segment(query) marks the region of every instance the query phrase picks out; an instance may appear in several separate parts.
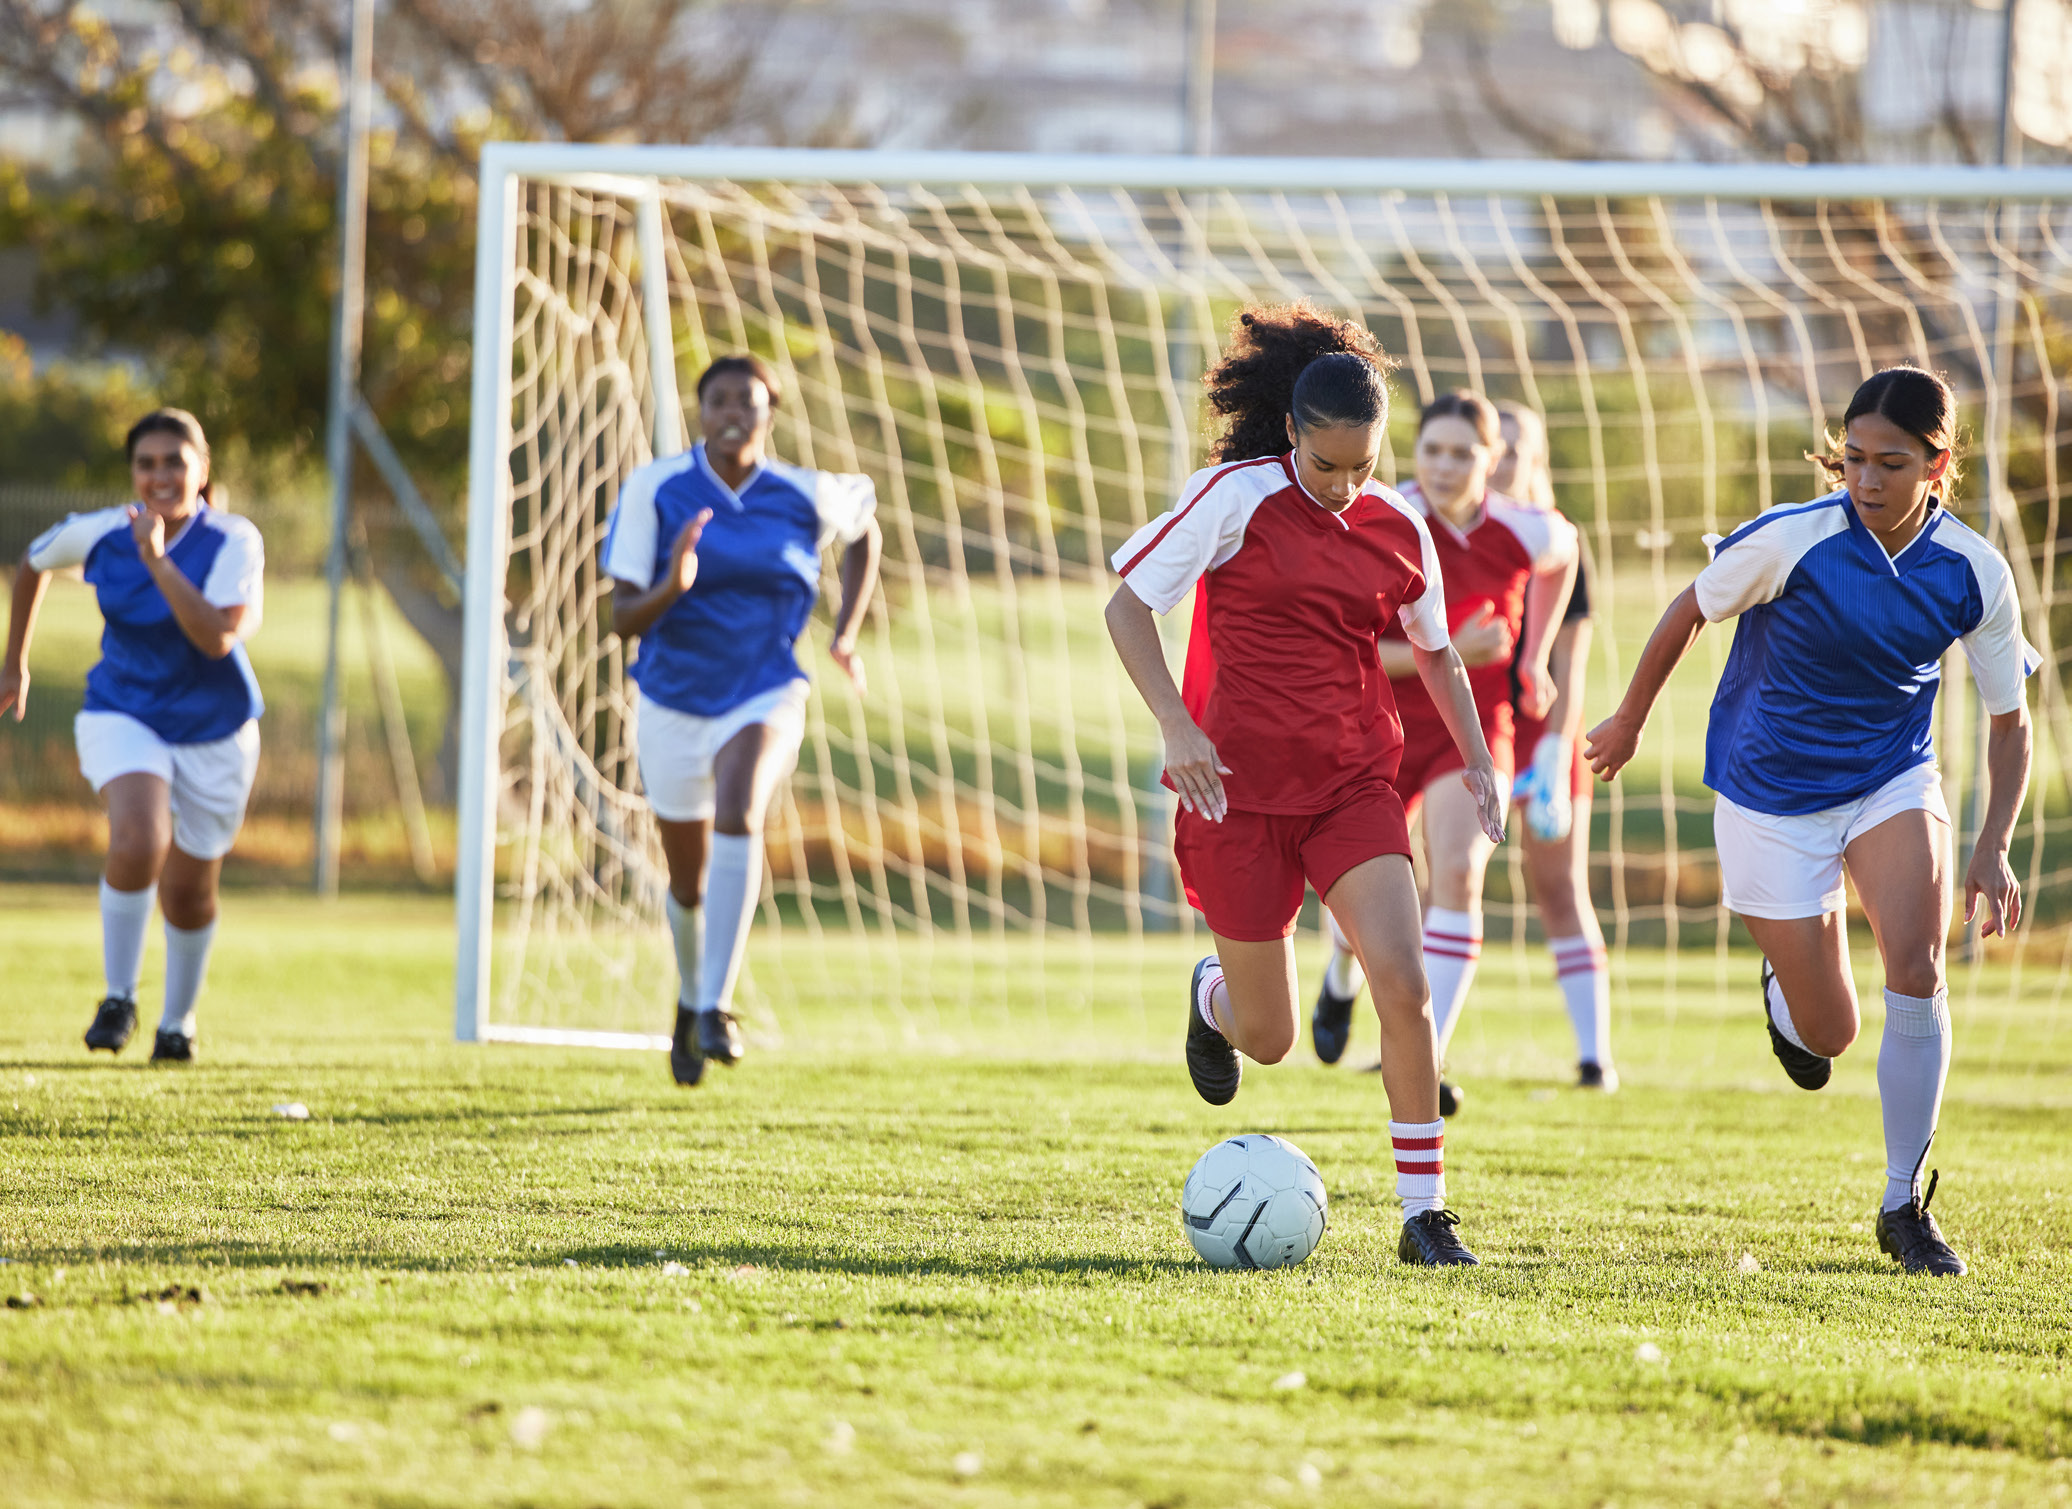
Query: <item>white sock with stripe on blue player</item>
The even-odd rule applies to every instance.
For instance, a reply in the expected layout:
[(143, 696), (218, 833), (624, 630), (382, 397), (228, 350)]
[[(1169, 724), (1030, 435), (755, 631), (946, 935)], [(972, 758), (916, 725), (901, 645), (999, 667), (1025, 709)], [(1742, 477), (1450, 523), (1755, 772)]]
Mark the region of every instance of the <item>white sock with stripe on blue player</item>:
[(155, 883), (135, 892), (115, 890), (104, 877), (100, 883), (100, 908), (103, 927), (104, 974), (107, 996), (134, 999), (140, 981), (142, 961), (150, 918), (156, 902), (157, 888)]
[(1480, 910), (1470, 912), (1431, 907), (1425, 911), (1423, 938), (1423, 961), (1429, 986), (1439, 1055), (1442, 1064), (1476, 972), (1483, 941), (1483, 920)]
[(671, 891), (665, 894), (665, 908), (679, 974), (679, 1006), (688, 1009), (695, 1008), (700, 981), (700, 960), (703, 926), (701, 905), (684, 906)]
[(1918, 1194), (1921, 1166), (1936, 1129), (1951, 1055), (1951, 1038), (1947, 988), (1928, 998), (1907, 997), (1887, 988), (1884, 993), (1886, 1012), (1877, 1070), (1887, 1162), (1883, 1210), (1896, 1210)]
[(203, 985), (217, 924), (215, 920), (197, 929), (180, 929), (167, 920), (164, 929), (167, 952), (166, 985), (159, 1031), (192, 1038), (196, 1036), (195, 1004)]
[(700, 1011), (731, 1010), (733, 995), (761, 887), (763, 844), (762, 834), (731, 835), (714, 832), (711, 837), (704, 898), (705, 924), (697, 1004)]

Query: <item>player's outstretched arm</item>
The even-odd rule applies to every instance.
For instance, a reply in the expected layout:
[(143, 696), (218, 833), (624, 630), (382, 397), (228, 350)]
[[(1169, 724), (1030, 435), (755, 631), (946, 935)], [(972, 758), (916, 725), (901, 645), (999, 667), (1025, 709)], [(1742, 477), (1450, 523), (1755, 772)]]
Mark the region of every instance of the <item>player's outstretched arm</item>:
[(1706, 623), (1694, 585), (1685, 589), (1672, 603), (1653, 632), (1639, 660), (1631, 682), (1618, 710), (1588, 733), (1585, 754), (1600, 779), (1609, 781), (1635, 756), (1647, 719), (1662, 689)]
[(1507, 801), (1499, 786), (1461, 656), (1450, 643), (1435, 651), (1412, 646), (1417, 673), (1466, 763), (1461, 777), (1476, 799), (1479, 822), (1492, 843), (1502, 844), (1505, 836), (1504, 818)]
[(1967, 871), (1965, 889), (1965, 921), (1970, 922), (1982, 897), (1988, 908), (1981, 930), (1985, 936), (2007, 936), (2019, 923), (2023, 909), (2020, 887), (2008, 861), (2008, 846), (2030, 778), (2032, 758), (2032, 731), (2026, 704), (2009, 712), (1990, 715), (1986, 754), (1989, 788), (1987, 808)]
[(868, 691), (864, 665), (856, 646), (877, 580), (882, 552), (882, 531), (874, 518), (868, 521), (862, 534), (844, 549), (839, 569), (842, 597), (836, 617), (835, 633), (830, 646), (830, 656), (849, 677), (860, 695)]
[(1106, 624), (1124, 667), (1159, 724), (1164, 742), (1166, 773), (1171, 776), (1183, 806), (1219, 823), (1228, 812), (1227, 795), (1220, 776), (1230, 771), (1187, 709), (1169, 670), (1152, 609), (1125, 583), (1118, 586), (1105, 611)]
[(18, 723), (25, 714), (29, 677), (26, 662), (37, 616), (49, 579), (49, 573), (35, 570), (25, 558), (18, 567), (14, 578), (4, 659), (0, 659), (0, 714), (11, 710)]

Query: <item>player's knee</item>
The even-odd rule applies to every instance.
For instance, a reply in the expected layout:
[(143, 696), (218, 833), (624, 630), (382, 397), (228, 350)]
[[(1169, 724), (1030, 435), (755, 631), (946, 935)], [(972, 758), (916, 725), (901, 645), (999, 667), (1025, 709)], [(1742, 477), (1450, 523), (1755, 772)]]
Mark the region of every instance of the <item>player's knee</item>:
[(682, 909), (689, 910), (696, 909), (702, 903), (702, 876), (691, 876), (680, 882), (672, 876), (669, 886), (671, 896)]
[(166, 921), (176, 928), (188, 931), (208, 926), (217, 919), (217, 897), (214, 885), (191, 882), (168, 884), (162, 881), (159, 896), (160, 906)]
[(1849, 1049), (1857, 1039), (1860, 1027), (1854, 1012), (1845, 1018), (1830, 1019), (1809, 1024), (1795, 1024), (1808, 1050), (1822, 1057), (1831, 1058), (1839, 1057)]
[(1428, 984), (1421, 970), (1409, 976), (1393, 972), (1369, 978), (1370, 993), (1377, 1016), (1384, 1025), (1413, 1020), (1427, 1013), (1430, 1000)]
[(1276, 1064), (1284, 1060), (1293, 1050), (1296, 1035), (1292, 1023), (1284, 1027), (1280, 1025), (1261, 1034), (1255, 1039), (1247, 1041), (1246, 1054), (1262, 1065)]
[(147, 884), (155, 877), (170, 842), (170, 824), (166, 819), (149, 814), (110, 814), (108, 854), (110, 869), (144, 877), (142, 883)]
[(1944, 986), (1943, 954), (1939, 943), (1886, 961), (1885, 982), (1888, 989), (1898, 994), (1924, 999), (1931, 997)]
[(729, 836), (747, 836), (761, 832), (763, 828), (763, 812), (759, 807), (721, 799), (715, 810), (714, 831)]

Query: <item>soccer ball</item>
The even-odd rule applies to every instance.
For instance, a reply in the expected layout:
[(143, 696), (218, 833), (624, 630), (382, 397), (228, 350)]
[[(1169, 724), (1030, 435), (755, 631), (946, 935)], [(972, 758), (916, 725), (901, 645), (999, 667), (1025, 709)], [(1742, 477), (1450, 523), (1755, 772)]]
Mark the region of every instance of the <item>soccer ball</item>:
[(1327, 1191), (1315, 1164), (1289, 1141), (1267, 1134), (1253, 1132), (1218, 1143), (1201, 1156), (1184, 1184), (1181, 1202), (1182, 1223), (1196, 1252), (1213, 1267), (1259, 1269), (1293, 1266), (1304, 1261), (1319, 1244), (1327, 1224)]

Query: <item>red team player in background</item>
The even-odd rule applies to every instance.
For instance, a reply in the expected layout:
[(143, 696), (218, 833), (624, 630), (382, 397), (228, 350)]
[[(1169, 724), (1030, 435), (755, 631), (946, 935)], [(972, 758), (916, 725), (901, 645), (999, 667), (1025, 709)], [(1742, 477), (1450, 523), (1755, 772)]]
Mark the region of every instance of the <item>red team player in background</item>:
[[(1415, 455), (1416, 478), (1402, 495), (1429, 528), (1444, 581), (1447, 620), (1472, 690), (1479, 728), (1499, 775), (1506, 806), (1514, 763), (1513, 650), (1519, 678), (1518, 707), (1542, 718), (1555, 700), (1547, 656), (1573, 581), (1578, 547), (1574, 527), (1552, 510), (1524, 507), (1489, 487), (1489, 473), (1502, 448), (1497, 414), (1486, 398), (1458, 390), (1438, 396), (1421, 415)], [(1475, 973), (1483, 938), (1481, 895), (1488, 861), (1502, 834), (1482, 821), (1476, 800), (1458, 779), (1464, 757), (1445, 713), (1428, 692), (1412, 645), (1391, 625), (1380, 646), (1380, 664), (1390, 679), (1404, 733), (1397, 783), (1411, 809), (1421, 804), (1429, 884), (1421, 942), (1442, 1064)], [(1313, 1039), (1320, 1059), (1335, 1063), (1345, 1050), (1353, 1002), (1362, 984), (1361, 960), (1332, 911), (1334, 952), (1313, 1017)], [(1458, 1110), (1459, 1090), (1442, 1083), (1438, 1105), (1443, 1116)]]
[[(1386, 439), (1385, 357), (1367, 330), (1302, 305), (1243, 311), (1208, 385), (1211, 405), (1230, 422), (1211, 467), (1192, 476), (1176, 508), (1140, 529), (1112, 558), (1122, 580), (1105, 614), (1117, 651), (1164, 733), (1166, 783), (1179, 794), (1175, 852), (1190, 902), (1203, 913), (1218, 950), (1196, 966), (1188, 1000), (1187, 1064), (1198, 1092), (1212, 1104), (1228, 1103), (1241, 1081), (1240, 1051), (1268, 1064), (1287, 1055), (1299, 1031), (1293, 932), (1306, 881), (1331, 905), (1373, 983), (1404, 1223), (1398, 1251), (1402, 1261), (1433, 1266), (1474, 1264), (1445, 1208), (1437, 1049), (1419, 952), (1420, 926), (1404, 806), (1391, 782), (1404, 739), (1379, 658), (1379, 635), (1402, 620), (1405, 659), (1436, 718), (1458, 744), (1455, 783), (1489, 843), (1501, 839), (1505, 796), (1482, 736), (1468, 674), (1447, 638), (1444, 589), (1431, 535), (1414, 509), (1370, 477)], [(1173, 684), (1154, 619), (1194, 592), (1196, 602), (1183, 691)]]

